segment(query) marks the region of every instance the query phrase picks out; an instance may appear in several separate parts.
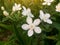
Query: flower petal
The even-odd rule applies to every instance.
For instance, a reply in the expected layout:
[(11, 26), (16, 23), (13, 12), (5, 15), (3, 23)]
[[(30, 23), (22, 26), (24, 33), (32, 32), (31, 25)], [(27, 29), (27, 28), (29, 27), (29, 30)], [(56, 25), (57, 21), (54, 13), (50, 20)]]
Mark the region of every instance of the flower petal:
[(15, 9), (16, 11), (15, 6), (13, 6), (12, 10), (14, 13)]
[(29, 14), (30, 17), (34, 17), (32, 13)]
[(27, 10), (30, 14), (31, 10), (29, 7)]
[(19, 7), (22, 5), (20, 4), (16, 5)]
[(21, 6), (23, 7), (22, 14), (22, 15), (27, 16), (27, 10), (25, 6)]
[(3, 12), (4, 16), (9, 16), (9, 13), (8, 12), (4, 10)]
[(40, 11), (40, 16), (39, 16), (41, 19), (41, 21), (44, 17), (44, 13), (41, 9)]
[(43, 3), (42, 4), (42, 5), (46, 5), (46, 2), (45, 2)]
[(46, 19), (50, 18), (50, 14), (46, 13), (45, 16)]
[(47, 19), (47, 23), (52, 24), (52, 21), (49, 19)]
[(22, 27), (22, 29), (27, 30), (29, 29), (29, 25), (27, 24), (23, 24)]
[(56, 4), (56, 11), (59, 12), (60, 12), (60, 4), (59, 2), (57, 6)]
[(51, 5), (51, 3), (47, 3), (47, 5)]
[(47, 19), (42, 20), (45, 22), (47, 22)]
[(27, 15), (31, 17), (34, 17), (32, 13), (31, 14), (31, 9), (29, 7), (27, 10)]
[(15, 3), (15, 6), (17, 6), (17, 3)]
[(23, 10), (26, 10), (26, 7), (24, 6), (22, 6)]
[(32, 24), (32, 18), (31, 17), (27, 17), (26, 21), (28, 24)]
[(33, 30), (29, 30), (28, 32), (28, 36), (31, 37), (33, 34), (34, 33)]
[(27, 14), (25, 10), (23, 10), (22, 13), (23, 16), (26, 16)]
[(41, 21), (39, 20), (41, 19), (35, 19), (34, 21), (34, 25), (39, 25)]
[(41, 33), (41, 28), (39, 27), (35, 27), (34, 31), (37, 33)]
[(3, 10), (4, 12), (5, 9), (3, 5), (1, 8), (1, 10)]

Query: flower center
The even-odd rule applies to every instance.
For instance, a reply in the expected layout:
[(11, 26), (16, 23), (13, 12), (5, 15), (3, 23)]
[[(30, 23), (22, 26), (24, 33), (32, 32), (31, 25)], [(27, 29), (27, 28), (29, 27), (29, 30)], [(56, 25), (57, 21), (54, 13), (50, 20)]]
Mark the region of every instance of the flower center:
[(47, 19), (45, 15), (43, 18), (43, 20)]
[(32, 24), (30, 25), (29, 25), (31, 30), (32, 30), (36, 27), (34, 26), (36, 25)]

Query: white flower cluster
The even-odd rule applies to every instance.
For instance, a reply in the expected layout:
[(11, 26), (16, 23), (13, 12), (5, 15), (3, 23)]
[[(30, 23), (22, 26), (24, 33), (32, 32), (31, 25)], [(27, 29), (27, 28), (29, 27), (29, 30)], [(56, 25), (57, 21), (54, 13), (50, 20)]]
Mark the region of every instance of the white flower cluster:
[[(26, 22), (28, 23), (26, 24), (24, 24), (21, 26), (23, 30), (28, 30), (28, 34), (26, 34), (30, 37), (35, 33), (33, 32), (37, 33), (41, 33), (42, 30), (39, 26), (41, 22), (42, 24), (42, 20), (43, 21), (47, 23), (52, 24), (52, 22), (50, 18), (50, 14), (49, 13), (45, 13), (41, 10), (38, 12), (40, 13), (39, 18), (38, 18), (33, 21), (33, 19), (34, 15), (31, 13), (31, 9), (29, 8), (27, 8), (24, 6), (21, 7), (21, 4), (16, 4), (15, 2), (15, 4), (12, 8), (12, 12), (13, 12), (17, 11), (22, 10), (22, 13), (20, 13), (24, 16), (27, 16)], [(45, 4), (50, 5), (52, 4), (50, 3), (54, 1), (52, 0), (44, 0), (44, 1), (43, 5), (47, 5)], [(1, 9), (3, 10), (3, 14), (6, 16), (10, 15), (9, 14), (2, 5)], [(60, 2), (56, 7), (56, 11), (60, 12)]]
[(12, 9), (13, 12), (18, 11), (22, 9), (21, 6), (21, 4), (16, 4), (16, 2)]
[(41, 9), (40, 12), (40, 16), (39, 14), (40, 19), (38, 18), (34, 20), (34, 23), (32, 19), (34, 17), (32, 13), (31, 14), (31, 9), (29, 8), (25, 9), (27, 8), (23, 6), (22, 16), (23, 14), (23, 16), (27, 16), (27, 19), (26, 20), (27, 24), (23, 24), (22, 27), (22, 29), (27, 30), (28, 30), (28, 36), (31, 37), (34, 33), (35, 32), (39, 34), (40, 32), (41, 34), (41, 27), (40, 29), (39, 25), (42, 21), (46, 22), (50, 24), (52, 24), (52, 21), (48, 18), (50, 18), (50, 14), (48, 13), (44, 14), (44, 13)]
[(51, 4), (54, 0), (44, 0), (43, 5), (47, 5), (50, 6)]
[[(21, 6), (21, 4), (18, 4), (16, 2), (12, 8), (12, 12), (18, 11), (22, 9)], [(9, 14), (2, 5), (1, 10), (3, 10), (4, 17), (5, 16), (9, 16)]]
[(23, 7), (22, 14), (24, 16), (34, 17), (32, 13), (31, 12), (30, 8), (26, 9), (26, 7), (22, 6)]
[[(44, 0), (44, 3), (43, 1), (42, 5), (46, 5), (50, 6), (51, 4), (54, 0)], [(58, 3), (58, 5), (56, 7), (56, 11), (59, 12), (60, 12), (60, 3)]]
[[(48, 23), (51, 24), (52, 24), (52, 21), (48, 18), (50, 18), (50, 14), (46, 13), (45, 15), (41, 9), (40, 11), (40, 16), (39, 14), (40, 19), (38, 18), (33, 21), (35, 22), (33, 22), (31, 17), (29, 16), (27, 17), (26, 22), (29, 24), (24, 24), (22, 25), (22, 29), (27, 30), (28, 30), (28, 35), (29, 37), (33, 35), (34, 31), (37, 33), (41, 33), (41, 29), (38, 25), (43, 21)], [(28, 16), (29, 14), (30, 14), (29, 12)]]

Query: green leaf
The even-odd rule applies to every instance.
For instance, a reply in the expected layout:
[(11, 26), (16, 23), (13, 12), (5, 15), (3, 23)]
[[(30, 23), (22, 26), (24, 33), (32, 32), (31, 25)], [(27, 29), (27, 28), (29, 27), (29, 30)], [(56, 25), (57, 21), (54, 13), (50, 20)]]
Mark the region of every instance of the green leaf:
[(60, 41), (59, 40), (56, 44), (56, 45), (60, 45)]
[(0, 45), (4, 45), (4, 42), (0, 41)]
[(58, 40), (56, 37), (57, 36), (46, 36), (47, 39)]
[(14, 29), (12, 25), (8, 25), (1, 23), (0, 22), (0, 27), (1, 27), (5, 29), (13, 31)]
[(53, 26), (60, 31), (60, 23), (53, 23)]
[(60, 40), (60, 30), (57, 36), (57, 39)]
[(15, 35), (13, 35), (9, 37), (9, 40), (3, 45), (9, 45), (14, 41), (15, 41), (16, 38)]
[(19, 41), (20, 45), (26, 45), (25, 40), (24, 42), (24, 38), (23, 40), (21, 33), (20, 35), (19, 32), (16, 26), (16, 23), (14, 22), (13, 21), (14, 25), (13, 23), (14, 28), (14, 32)]

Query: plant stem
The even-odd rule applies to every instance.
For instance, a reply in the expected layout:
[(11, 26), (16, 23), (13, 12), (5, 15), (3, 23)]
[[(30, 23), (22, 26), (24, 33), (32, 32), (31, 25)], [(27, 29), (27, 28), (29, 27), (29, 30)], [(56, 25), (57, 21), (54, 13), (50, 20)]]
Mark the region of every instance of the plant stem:
[(24, 41), (23, 40), (21, 35), (20, 35), (18, 30), (16, 26), (16, 25), (15, 21), (13, 24), (14, 28), (14, 32), (19, 41), (20, 45), (25, 45)]

